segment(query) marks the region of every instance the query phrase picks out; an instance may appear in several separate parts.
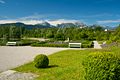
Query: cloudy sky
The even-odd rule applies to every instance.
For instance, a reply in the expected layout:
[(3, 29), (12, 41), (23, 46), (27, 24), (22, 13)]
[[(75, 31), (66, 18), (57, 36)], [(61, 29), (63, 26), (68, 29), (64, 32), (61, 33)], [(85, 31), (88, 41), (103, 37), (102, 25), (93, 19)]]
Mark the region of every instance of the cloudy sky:
[(34, 24), (40, 22), (44, 20), (48, 21), (54, 24), (57, 23), (65, 21), (64, 22), (80, 21), (89, 25), (94, 24), (99, 24), (107, 26), (117, 26), (120, 22), (120, 0), (0, 0), (0, 23), (11, 22), (19, 22), (19, 21), (28, 23), (32, 23)]

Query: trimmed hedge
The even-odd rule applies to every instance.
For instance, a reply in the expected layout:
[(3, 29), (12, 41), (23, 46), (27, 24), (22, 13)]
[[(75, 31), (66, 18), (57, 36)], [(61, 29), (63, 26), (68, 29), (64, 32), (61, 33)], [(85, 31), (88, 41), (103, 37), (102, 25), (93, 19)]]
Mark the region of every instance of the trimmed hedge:
[(48, 57), (46, 55), (42, 54), (38, 55), (34, 58), (35, 67), (38, 68), (44, 68), (48, 67), (49, 61)]
[(97, 52), (89, 54), (83, 62), (83, 65), (85, 69), (85, 79), (88, 80), (120, 80), (120, 58), (113, 53), (111, 52), (102, 52), (104, 53), (100, 52)]
[[(36, 47), (68, 47), (68, 43), (63, 43), (55, 42), (57, 43), (53, 42), (55, 43), (51, 42), (35, 42), (37, 43), (32, 43), (31, 46)], [(93, 48), (93, 46), (94, 46), (92, 41), (84, 41), (81, 46), (83, 48)]]
[(93, 46), (94, 46), (92, 41), (86, 44), (84, 43), (82, 43), (81, 47), (84, 48), (93, 48)]
[(7, 41), (4, 41), (0, 39), (0, 46), (6, 46)]
[(26, 40), (22, 40), (16, 44), (19, 46), (28, 46), (32, 44), (33, 43), (40, 42), (38, 40), (34, 40), (24, 39)]
[(32, 45), (31, 43), (31, 46), (36, 47), (68, 47), (68, 44), (56, 44), (52, 43), (48, 44), (50, 43), (41, 44), (37, 43), (33, 43)]

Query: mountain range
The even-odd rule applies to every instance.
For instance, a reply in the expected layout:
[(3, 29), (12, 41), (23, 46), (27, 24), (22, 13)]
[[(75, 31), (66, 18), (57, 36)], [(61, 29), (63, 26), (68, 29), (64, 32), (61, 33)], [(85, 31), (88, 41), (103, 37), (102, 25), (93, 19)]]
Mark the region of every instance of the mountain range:
[(30, 25), (19, 22), (15, 23), (12, 23), (0, 24), (0, 28), (2, 25), (2, 27), (9, 26), (24, 27), (28, 29), (39, 28), (49, 28), (56, 27), (60, 28), (67, 27), (85, 27), (86, 25), (82, 23), (78, 22), (72, 23), (65, 23), (57, 24), (56, 26), (49, 24), (51, 23), (45, 22), (39, 24), (31, 25)]

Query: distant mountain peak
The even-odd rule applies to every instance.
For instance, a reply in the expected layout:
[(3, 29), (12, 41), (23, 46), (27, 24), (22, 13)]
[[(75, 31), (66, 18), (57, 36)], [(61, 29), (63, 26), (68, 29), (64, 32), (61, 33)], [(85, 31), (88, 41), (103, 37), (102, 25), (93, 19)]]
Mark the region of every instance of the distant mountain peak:
[(83, 23), (77, 22), (73, 22), (75, 23), (63, 23), (56, 25), (59, 27), (63, 27), (61, 28), (66, 27), (85, 27), (87, 26)]
[[(6, 25), (11, 26), (11, 25), (18, 26), (22, 26), (25, 27), (23, 26), (30, 28), (44, 28), (57, 27), (61, 28), (68, 27), (85, 27), (85, 24), (80, 22), (81, 21), (73, 20), (59, 20), (49, 21), (51, 20), (45, 21), (38, 21), (33, 20), (29, 21), (19, 21), (18, 23), (18, 21), (14, 23), (10, 23), (0, 24), (6, 26)], [(57, 24), (55, 25), (52, 24)], [(32, 25), (32, 23), (33, 23), (33, 24)]]
[(51, 24), (46, 21), (44, 21), (40, 24), (44, 26), (49, 25), (50, 27)]

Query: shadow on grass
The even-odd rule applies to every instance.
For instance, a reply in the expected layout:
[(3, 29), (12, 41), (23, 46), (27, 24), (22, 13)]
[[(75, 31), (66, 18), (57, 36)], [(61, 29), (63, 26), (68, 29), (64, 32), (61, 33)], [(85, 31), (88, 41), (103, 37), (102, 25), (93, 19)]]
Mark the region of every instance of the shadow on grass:
[(58, 65), (51, 65), (46, 68), (51, 68), (58, 67)]
[(50, 65), (47, 67), (41, 68), (39, 69), (43, 69), (54, 68), (59, 66), (57, 65)]

